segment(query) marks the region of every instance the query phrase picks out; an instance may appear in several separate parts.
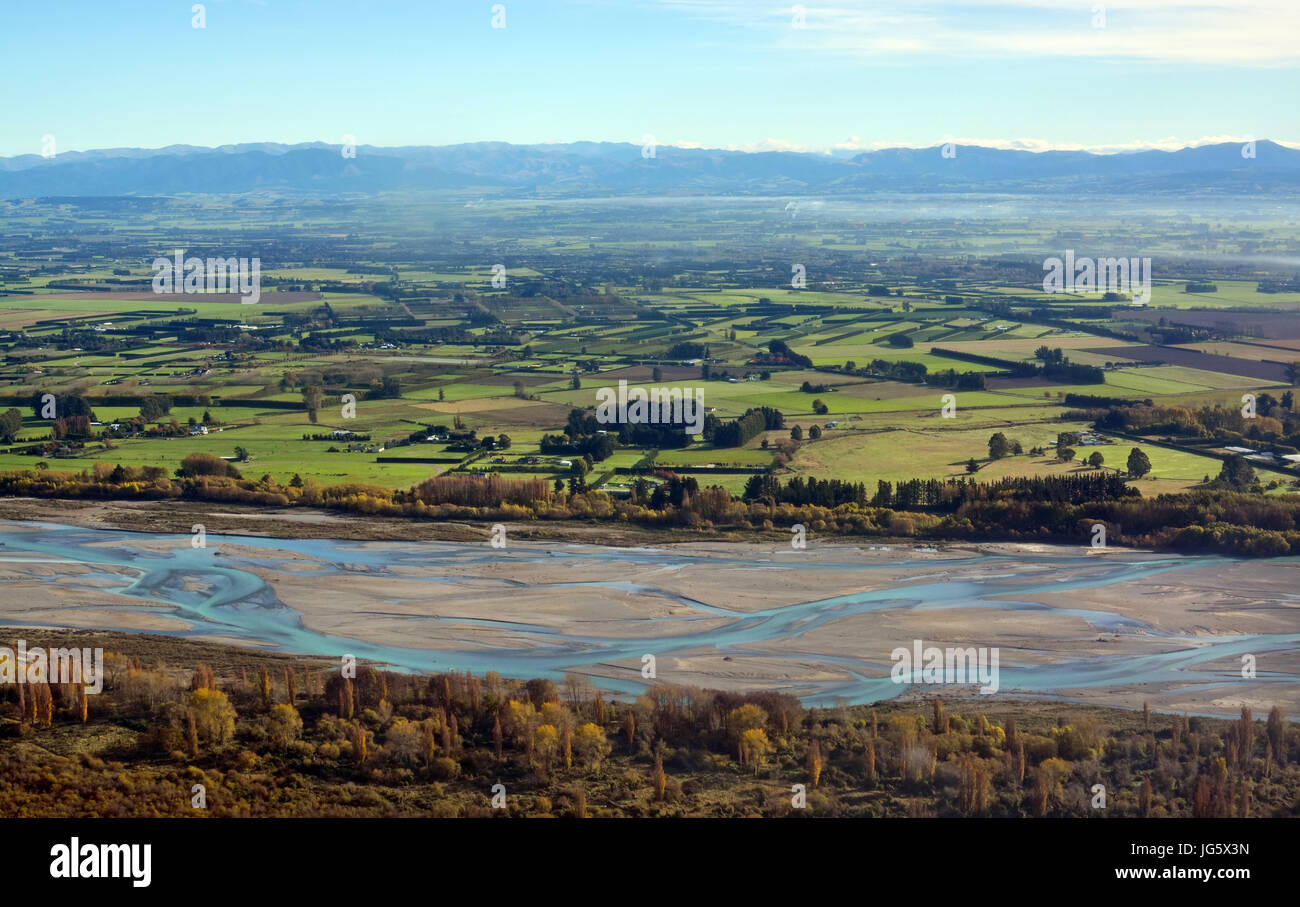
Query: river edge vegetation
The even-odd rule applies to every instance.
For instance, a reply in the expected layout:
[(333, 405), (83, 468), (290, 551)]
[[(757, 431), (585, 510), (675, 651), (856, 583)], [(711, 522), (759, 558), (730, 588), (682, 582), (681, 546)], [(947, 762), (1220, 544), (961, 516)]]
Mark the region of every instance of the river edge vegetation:
[[(362, 663), (350, 679), (326, 659), (257, 653), (214, 643), (130, 634), (5, 629), (5, 639), (25, 638), (30, 646), (99, 645), (105, 649), (105, 690), (93, 696), (74, 684), (6, 684), (0, 691), (0, 811), (9, 816), (253, 816), (600, 817), (712, 816), (1277, 817), (1300, 815), (1300, 734), (1279, 709), (1232, 720), (1037, 702), (932, 699), (830, 708), (805, 708), (791, 695), (655, 686), (633, 700), (607, 699), (581, 676), (569, 675), (563, 683), (463, 674), (399, 675)], [(1105, 807), (1098, 806), (1098, 784), (1105, 787)]]
[(690, 532), (766, 533), (800, 525), (811, 535), (892, 537), (929, 540), (1088, 543), (1097, 525), (1105, 526), (1106, 544), (1244, 556), (1300, 555), (1300, 500), (1240, 490), (1228, 479), (1240, 467), (1226, 460), (1217, 488), (1145, 499), (1119, 476), (1102, 473), (979, 481), (972, 477), (878, 483), (873, 491), (861, 483), (755, 475), (740, 496), (663, 469), (655, 473), (655, 485), (639, 479), (626, 497), (586, 488), (579, 473), (565, 482), (475, 475), (434, 476), (405, 491), (355, 483), (324, 486), (311, 479), (278, 483), (268, 475), (256, 480), (242, 477), (229, 462), (207, 454), (188, 454), (173, 478), (161, 468), (100, 464), (80, 474), (43, 469), (0, 472), (0, 497), (112, 501), (183, 501), (255, 506), (262, 510), (313, 508), (361, 515), (428, 521), (609, 524)]

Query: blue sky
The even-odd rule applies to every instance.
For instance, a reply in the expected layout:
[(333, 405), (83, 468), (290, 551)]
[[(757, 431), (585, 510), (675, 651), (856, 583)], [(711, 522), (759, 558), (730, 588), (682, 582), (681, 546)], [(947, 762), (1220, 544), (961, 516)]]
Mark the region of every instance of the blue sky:
[(0, 5), (0, 40), (7, 80), (0, 130), (0, 156), (40, 152), (44, 135), (54, 135), (59, 150), (267, 141), (341, 141), (345, 134), (372, 145), (605, 140), (751, 149), (817, 150), (939, 144), (942, 140), (1021, 147), (1121, 150), (1253, 137), (1300, 142), (1300, 0), (1143, 0), (1104, 4), (1104, 24), (1095, 0), (899, 0), (805, 4), (801, 22), (793, 5), (748, 0), (504, 0), (505, 28), (492, 28), (493, 3), (461, 0), (208, 0), (205, 29), (192, 28), (192, 0), (8, 0)]

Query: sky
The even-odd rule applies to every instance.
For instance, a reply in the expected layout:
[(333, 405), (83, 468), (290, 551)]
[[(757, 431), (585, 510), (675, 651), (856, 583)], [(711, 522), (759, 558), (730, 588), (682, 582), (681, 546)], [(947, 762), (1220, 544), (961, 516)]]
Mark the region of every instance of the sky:
[(41, 152), (49, 135), (60, 152), (101, 148), (315, 141), (391, 146), (499, 140), (520, 143), (596, 140), (754, 150), (821, 151), (959, 143), (1011, 147), (1114, 151), (1257, 138), (1300, 145), (1300, 0), (1137, 0), (1103, 4), (1088, 0), (904, 0), (791, 4), (741, 0), (208, 0), (196, 14), (192, 0), (0, 0), (0, 44), (6, 75), (0, 108), (0, 157)]

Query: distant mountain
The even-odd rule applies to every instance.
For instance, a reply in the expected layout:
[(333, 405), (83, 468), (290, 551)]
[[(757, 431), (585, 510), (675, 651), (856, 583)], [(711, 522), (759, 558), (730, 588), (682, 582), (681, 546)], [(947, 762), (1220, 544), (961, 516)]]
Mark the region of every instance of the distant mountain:
[(850, 156), (786, 152), (749, 152), (657, 146), (651, 158), (636, 144), (591, 142), (533, 145), (488, 142), (445, 146), (357, 147), (355, 158), (343, 158), (340, 145), (259, 143), (206, 148), (180, 145), (157, 149), (114, 149), (62, 153), (50, 160), (34, 154), (0, 159), (0, 197), (163, 195), (268, 191), (336, 194), (451, 189), (522, 195), (563, 196), (626, 194), (835, 194), (884, 190), (904, 192), (975, 191), (1024, 192), (1077, 189), (1099, 192), (1148, 192), (1287, 193), (1300, 189), (1300, 151), (1259, 140), (1254, 159), (1243, 158), (1241, 144), (1230, 143), (1181, 149), (1105, 155), (1062, 151), (1033, 152), (958, 145), (945, 157), (940, 148), (879, 150)]

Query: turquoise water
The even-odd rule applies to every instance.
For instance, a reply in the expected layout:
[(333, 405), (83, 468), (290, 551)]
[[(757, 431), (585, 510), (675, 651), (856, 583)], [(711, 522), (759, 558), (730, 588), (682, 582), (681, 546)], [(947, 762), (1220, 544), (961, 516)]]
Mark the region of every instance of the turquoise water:
[[(1051, 695), (1062, 689), (1129, 688), (1144, 683), (1189, 685), (1228, 684), (1236, 675), (1205, 667), (1214, 659), (1297, 649), (1300, 633), (1186, 638), (1111, 612), (1048, 607), (1016, 597), (1150, 579), (1169, 572), (1230, 562), (1214, 557), (1155, 557), (1112, 553), (1103, 559), (1071, 554), (990, 554), (939, 560), (898, 548), (899, 559), (813, 563), (664, 550), (513, 544), (507, 552), (480, 545), (293, 539), (208, 535), (206, 549), (193, 549), (189, 536), (170, 536), (31, 523), (0, 530), (0, 562), (81, 563), (90, 573), (72, 578), (51, 570), (50, 583), (113, 592), (139, 600), (138, 610), (154, 610), (185, 621), (186, 628), (166, 636), (223, 635), (289, 652), (336, 657), (346, 653), (413, 671), (495, 671), (507, 676), (561, 679), (565, 671), (608, 662), (640, 663), (642, 653), (655, 653), (660, 662), (674, 652), (715, 650), (739, 663), (747, 655), (830, 664), (845, 672), (845, 679), (803, 684), (796, 689), (807, 704), (875, 702), (897, 696), (908, 687), (878, 675), (889, 670), (888, 646), (872, 645), (873, 659), (823, 656), (801, 640), (808, 631), (852, 614), (885, 609), (984, 609), (1000, 611), (1052, 611), (1082, 618), (1099, 634), (1140, 633), (1172, 643), (1171, 650), (1156, 654), (1091, 657), (1031, 666), (1010, 665), (1004, 648), (1000, 670), (1000, 692)], [(439, 567), (500, 564), (506, 557), (513, 564), (610, 563), (613, 572), (635, 564), (643, 581), (531, 583), (498, 580), (504, 594), (517, 587), (544, 588), (562, 596), (567, 588), (602, 588), (653, 595), (688, 607), (689, 615), (647, 619), (647, 634), (612, 637), (577, 635), (539, 624), (429, 615), (400, 615), (416, 626), (503, 627), (532, 646), (435, 649), (384, 645), (312, 631), (251, 568), (268, 568), (336, 584), (361, 574), (427, 582), (435, 610), (438, 584), (461, 581)], [(757, 585), (766, 571), (821, 571), (909, 569), (914, 573), (891, 587), (742, 613), (677, 595), (645, 582), (645, 576), (711, 566), (745, 567)], [(621, 694), (644, 689), (637, 669), (622, 679), (592, 678), (603, 687)], [(1294, 676), (1260, 670), (1256, 683), (1294, 683)], [(1300, 558), (1267, 561), (1268, 569), (1297, 569)], [(379, 613), (376, 601), (359, 602), (358, 614)], [(164, 553), (145, 549), (161, 540), (172, 544)], [(0, 592), (0, 623), (18, 625), (6, 615)], [(421, 569), (421, 576), (393, 572), (397, 567)], [(233, 553), (232, 544), (256, 553)], [(1024, 572), (1023, 565), (1051, 569)], [(997, 645), (994, 639), (971, 645)]]

